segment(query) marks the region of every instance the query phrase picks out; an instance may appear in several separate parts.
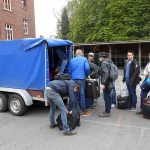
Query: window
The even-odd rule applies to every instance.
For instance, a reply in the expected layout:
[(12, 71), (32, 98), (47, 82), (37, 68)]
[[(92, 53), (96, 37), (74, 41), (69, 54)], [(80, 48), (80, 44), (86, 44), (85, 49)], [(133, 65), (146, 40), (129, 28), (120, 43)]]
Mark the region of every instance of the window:
[(24, 18), (23, 22), (24, 34), (28, 34), (28, 20), (25, 20)]
[(22, 0), (22, 8), (26, 8), (27, 7), (26, 2), (26, 0)]
[(4, 9), (11, 11), (11, 0), (3, 0)]
[(5, 24), (5, 28), (6, 38), (8, 40), (12, 40), (13, 38), (13, 29), (12, 25), (8, 24)]

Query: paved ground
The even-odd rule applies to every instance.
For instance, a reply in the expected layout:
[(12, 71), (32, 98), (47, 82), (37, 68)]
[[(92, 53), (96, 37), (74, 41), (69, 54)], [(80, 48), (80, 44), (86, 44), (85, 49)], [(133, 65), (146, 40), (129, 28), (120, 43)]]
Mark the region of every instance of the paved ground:
[[(64, 137), (61, 130), (60, 132), (58, 129), (49, 129), (48, 118), (49, 109), (41, 105), (37, 105), (30, 107), (28, 112), (25, 116), (19, 117), (13, 116), (8, 112), (0, 113), (0, 150), (150, 150), (150, 120), (146, 119), (141, 116), (136, 115), (135, 112), (129, 112), (126, 110), (119, 110), (115, 108), (112, 111), (112, 116), (109, 118), (100, 118), (96, 115), (103, 111), (104, 107), (102, 96), (99, 100), (98, 105), (95, 109), (91, 109), (93, 115), (89, 117), (81, 117), (81, 126), (76, 129), (78, 133), (77, 135), (68, 137)], [(120, 78), (115, 84), (118, 91), (120, 83)], [(139, 95), (139, 89), (138, 92)]]

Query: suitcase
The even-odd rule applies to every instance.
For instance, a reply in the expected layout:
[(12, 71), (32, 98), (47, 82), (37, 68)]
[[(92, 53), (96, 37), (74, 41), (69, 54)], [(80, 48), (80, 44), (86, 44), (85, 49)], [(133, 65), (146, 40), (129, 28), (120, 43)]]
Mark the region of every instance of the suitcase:
[(120, 109), (127, 109), (131, 107), (131, 104), (129, 96), (125, 96), (123, 97), (120, 95), (118, 95), (117, 98), (117, 108)]
[(150, 96), (149, 96), (143, 100), (143, 102), (142, 113), (144, 117), (150, 119)]
[(95, 79), (88, 79), (86, 80), (85, 81), (85, 97), (93, 99), (96, 99), (100, 97), (100, 92), (97, 80)]

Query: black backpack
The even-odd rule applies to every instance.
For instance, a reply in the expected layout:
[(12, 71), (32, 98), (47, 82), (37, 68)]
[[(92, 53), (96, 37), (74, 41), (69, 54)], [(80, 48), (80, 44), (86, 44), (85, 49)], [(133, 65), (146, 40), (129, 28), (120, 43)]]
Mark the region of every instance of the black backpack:
[[(77, 127), (75, 126), (80, 126), (80, 113), (76, 111), (75, 113), (74, 110), (72, 114), (67, 114), (67, 121), (69, 126), (71, 130), (73, 130)], [(63, 130), (63, 127), (61, 118), (61, 114), (59, 114), (56, 120), (57, 124), (57, 127), (60, 129), (58, 130)]]

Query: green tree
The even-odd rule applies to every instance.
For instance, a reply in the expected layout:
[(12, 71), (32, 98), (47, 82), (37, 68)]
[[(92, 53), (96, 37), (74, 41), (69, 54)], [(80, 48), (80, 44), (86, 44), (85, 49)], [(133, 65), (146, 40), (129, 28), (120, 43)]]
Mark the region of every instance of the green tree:
[(121, 1), (117, 0), (112, 0), (109, 6), (108, 7), (110, 19), (109, 20), (108, 28), (108, 32), (111, 32), (112, 36), (111, 35), (111, 40), (127, 40), (146, 39), (150, 37), (149, 31), (150, 29), (150, 1), (148, 0), (125, 0)]
[(75, 8), (75, 13), (70, 20), (70, 27), (69, 38), (75, 42), (84, 42), (103, 41), (124, 40), (149, 39), (150, 35), (150, 1), (148, 0), (79, 0)]
[(59, 20), (58, 18), (57, 21), (58, 19), (57, 24), (57, 39), (58, 37), (64, 39), (68, 39), (69, 27), (70, 29), (69, 25), (69, 21), (67, 12), (66, 7), (64, 7), (61, 15), (61, 19)]

